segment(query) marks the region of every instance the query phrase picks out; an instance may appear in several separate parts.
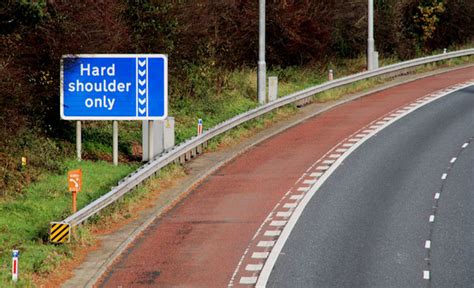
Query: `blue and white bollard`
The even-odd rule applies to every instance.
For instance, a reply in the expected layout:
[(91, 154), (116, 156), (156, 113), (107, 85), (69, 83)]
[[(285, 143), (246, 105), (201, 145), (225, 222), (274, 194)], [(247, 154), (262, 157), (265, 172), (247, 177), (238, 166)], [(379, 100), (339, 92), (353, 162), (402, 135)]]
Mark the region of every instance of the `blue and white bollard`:
[(13, 282), (17, 282), (18, 280), (19, 264), (18, 262), (19, 254), (19, 250), (13, 250), (12, 253), (12, 280)]

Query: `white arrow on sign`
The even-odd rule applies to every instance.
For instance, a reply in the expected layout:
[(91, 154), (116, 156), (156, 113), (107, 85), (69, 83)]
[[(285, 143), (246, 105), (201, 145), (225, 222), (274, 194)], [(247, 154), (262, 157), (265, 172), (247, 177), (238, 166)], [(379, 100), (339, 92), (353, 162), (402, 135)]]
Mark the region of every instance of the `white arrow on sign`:
[(139, 89), (140, 96), (141, 95), (145, 95), (146, 90), (144, 89)]
[(69, 181), (74, 183), (76, 189), (80, 188), (79, 187), (79, 183), (73, 179), (69, 179)]
[(145, 76), (146, 70), (139, 70), (138, 72), (140, 76), (143, 76), (141, 77)]
[(139, 113), (141, 114), (145, 114), (146, 110), (146, 108), (139, 108)]
[(139, 81), (139, 85), (144, 86), (146, 82), (146, 80), (137, 80)]
[(146, 102), (146, 98), (142, 99), (140, 99), (138, 100), (141, 105), (144, 105)]
[(143, 66), (141, 67), (145, 66), (146, 62), (146, 60), (141, 61), (139, 60), (138, 62), (140, 66)]

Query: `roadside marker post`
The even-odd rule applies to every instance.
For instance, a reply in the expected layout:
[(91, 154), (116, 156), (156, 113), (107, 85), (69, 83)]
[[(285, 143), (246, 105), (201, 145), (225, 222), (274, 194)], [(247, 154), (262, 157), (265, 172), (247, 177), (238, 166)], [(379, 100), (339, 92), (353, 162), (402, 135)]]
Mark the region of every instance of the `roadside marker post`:
[(80, 169), (76, 169), (78, 170), (73, 170), (68, 172), (68, 187), (70, 192), (72, 192), (72, 213), (75, 213), (77, 210), (77, 200), (76, 202), (77, 196), (77, 192), (80, 192), (82, 188), (82, 170)]
[(61, 244), (66, 242), (70, 242), (71, 228), (70, 224), (63, 222), (50, 222), (49, 241), (54, 244)]
[(18, 263), (19, 257), (19, 250), (13, 250), (12, 253), (12, 280), (13, 282), (17, 282), (18, 281), (19, 267), (19, 261)]
[(331, 68), (329, 71), (329, 78), (328, 76), (329, 81), (333, 81), (334, 80), (334, 76), (333, 71)]
[(203, 132), (203, 123), (202, 119), (198, 119), (197, 134), (198, 136), (202, 134)]

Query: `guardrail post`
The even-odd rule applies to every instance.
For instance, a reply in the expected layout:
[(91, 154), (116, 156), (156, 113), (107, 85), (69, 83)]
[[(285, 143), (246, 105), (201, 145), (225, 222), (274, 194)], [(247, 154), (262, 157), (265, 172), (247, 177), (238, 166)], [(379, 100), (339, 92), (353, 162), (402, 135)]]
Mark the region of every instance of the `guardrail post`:
[(148, 123), (148, 160), (151, 161), (153, 160), (154, 156), (154, 122), (153, 120), (149, 120)]
[(328, 79), (329, 81), (333, 81), (334, 80), (334, 76), (333, 71), (331, 68), (329, 71)]

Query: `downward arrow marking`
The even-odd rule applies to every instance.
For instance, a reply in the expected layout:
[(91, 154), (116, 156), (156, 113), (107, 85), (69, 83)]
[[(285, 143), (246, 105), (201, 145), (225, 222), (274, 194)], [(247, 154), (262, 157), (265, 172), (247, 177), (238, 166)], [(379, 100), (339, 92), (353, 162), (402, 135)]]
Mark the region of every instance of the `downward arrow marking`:
[(138, 100), (140, 104), (140, 105), (144, 105), (146, 102), (146, 98), (142, 99), (140, 99)]
[(139, 85), (144, 86), (146, 82), (146, 80), (137, 80), (139, 81)]
[(145, 95), (146, 90), (144, 89), (139, 89), (139, 94), (141, 95)]
[(140, 66), (143, 66), (141, 67), (145, 66), (146, 62), (146, 60), (141, 61), (139, 60), (138, 62)]
[(145, 114), (146, 110), (146, 108), (141, 109), (143, 108), (139, 108), (139, 113), (141, 114)]
[(140, 76), (143, 76), (141, 77), (145, 76), (146, 70), (139, 70), (138, 72)]

